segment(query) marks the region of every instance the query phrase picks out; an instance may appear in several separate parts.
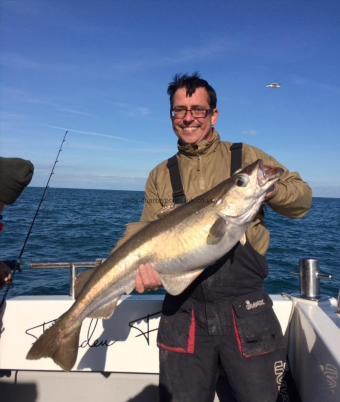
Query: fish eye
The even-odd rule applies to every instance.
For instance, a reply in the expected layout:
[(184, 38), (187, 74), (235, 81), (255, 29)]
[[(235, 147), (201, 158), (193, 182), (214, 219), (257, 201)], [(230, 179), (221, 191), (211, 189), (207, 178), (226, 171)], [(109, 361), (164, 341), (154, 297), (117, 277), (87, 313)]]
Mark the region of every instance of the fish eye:
[(247, 175), (243, 174), (238, 174), (234, 176), (234, 181), (235, 185), (239, 186), (240, 187), (246, 187), (249, 182), (249, 177)]

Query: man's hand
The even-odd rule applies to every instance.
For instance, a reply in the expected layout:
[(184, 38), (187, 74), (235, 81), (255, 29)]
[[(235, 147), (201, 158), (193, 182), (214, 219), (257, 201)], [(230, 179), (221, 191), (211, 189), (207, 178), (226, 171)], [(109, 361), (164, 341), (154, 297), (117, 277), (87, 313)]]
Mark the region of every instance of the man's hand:
[(139, 268), (136, 275), (136, 282), (135, 288), (138, 293), (144, 293), (145, 291), (158, 290), (162, 286), (159, 274), (154, 268), (153, 264), (142, 264)]
[(274, 183), (272, 187), (268, 189), (264, 202), (267, 202), (274, 197), (278, 190), (277, 183)]
[(0, 262), (0, 289), (6, 285), (11, 284), (12, 282), (12, 275), (11, 270), (9, 266), (3, 262)]

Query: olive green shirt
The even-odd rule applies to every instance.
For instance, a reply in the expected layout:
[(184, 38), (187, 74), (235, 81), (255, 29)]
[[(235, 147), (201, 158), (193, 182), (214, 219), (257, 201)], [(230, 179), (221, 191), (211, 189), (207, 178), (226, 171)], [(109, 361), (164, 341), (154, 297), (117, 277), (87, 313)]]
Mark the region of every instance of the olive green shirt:
[[(184, 192), (188, 201), (209, 190), (224, 180), (230, 177), (231, 151), (231, 143), (220, 141), (219, 134), (215, 131), (209, 141), (205, 140), (197, 145), (179, 145), (177, 155)], [(276, 160), (259, 149), (243, 143), (242, 166), (247, 166), (258, 159), (262, 159), (264, 164), (283, 168), (284, 172), (277, 184), (277, 191), (275, 195), (268, 203), (272, 209), (281, 214), (291, 218), (302, 218), (311, 207), (312, 199), (312, 192), (307, 183), (303, 181), (298, 172), (290, 172)], [(150, 172), (146, 185), (145, 192), (144, 210), (141, 220), (146, 222), (155, 220), (163, 208), (172, 204), (172, 189), (167, 161), (163, 161)], [(267, 252), (270, 241), (270, 235), (262, 216), (258, 215), (247, 229), (246, 235), (247, 239), (257, 252), (263, 255)]]

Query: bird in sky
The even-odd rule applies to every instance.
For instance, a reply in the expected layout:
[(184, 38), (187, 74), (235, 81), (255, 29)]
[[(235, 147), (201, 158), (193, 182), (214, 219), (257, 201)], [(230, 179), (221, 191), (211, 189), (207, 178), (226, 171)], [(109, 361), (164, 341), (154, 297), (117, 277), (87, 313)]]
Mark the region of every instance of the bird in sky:
[(272, 82), (274, 83), (270, 83), (265, 86), (267, 88), (277, 89), (281, 87), (281, 84), (276, 82)]

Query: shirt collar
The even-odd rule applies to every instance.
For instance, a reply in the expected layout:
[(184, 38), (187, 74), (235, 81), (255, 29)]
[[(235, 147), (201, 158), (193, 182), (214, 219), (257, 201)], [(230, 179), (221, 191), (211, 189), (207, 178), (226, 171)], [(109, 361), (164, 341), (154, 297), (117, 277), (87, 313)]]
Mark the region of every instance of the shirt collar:
[(189, 156), (196, 156), (210, 153), (214, 151), (220, 141), (220, 137), (218, 133), (214, 128), (211, 134), (208, 138), (203, 140), (198, 144), (187, 144), (183, 145), (178, 142), (178, 147), (179, 153)]

